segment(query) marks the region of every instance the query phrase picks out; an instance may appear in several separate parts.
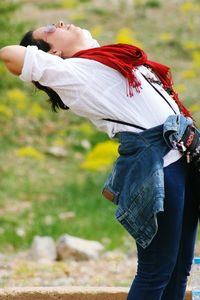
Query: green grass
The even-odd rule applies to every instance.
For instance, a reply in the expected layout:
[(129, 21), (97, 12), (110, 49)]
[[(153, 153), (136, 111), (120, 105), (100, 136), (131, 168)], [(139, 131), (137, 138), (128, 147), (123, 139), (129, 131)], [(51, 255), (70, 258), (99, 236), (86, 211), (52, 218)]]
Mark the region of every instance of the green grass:
[[(89, 239), (96, 239), (104, 243), (108, 249), (120, 248), (125, 249), (127, 243), (130, 239), (129, 248), (135, 244), (121, 226), (114, 218), (114, 212), (116, 207), (104, 199), (101, 195), (102, 186), (109, 170), (94, 172), (81, 169), (80, 165), (88, 151), (83, 145), (82, 141), (86, 139), (92, 147), (107, 139), (106, 135), (94, 129), (89, 122), (76, 116), (69, 112), (52, 113), (44, 95), (34, 91), (34, 89), (8, 73), (0, 62), (0, 173), (0, 251), (12, 251), (29, 248), (34, 235), (51, 235), (55, 240), (62, 234), (67, 233)], [(134, 5), (130, 8), (125, 1), (119, 1), (119, 5), (100, 5), (98, 1), (41, 1), (33, 5), (34, 10), (30, 12), (30, 6), (27, 6), (27, 14), (21, 13), (21, 9), (25, 9), (29, 1), (6, 1), (0, 2), (1, 24), (0, 48), (10, 43), (17, 44), (25, 31), (38, 26), (57, 21), (58, 13), (66, 16), (66, 22), (73, 23), (96, 32), (96, 37), (101, 44), (115, 43), (121, 29), (128, 27), (131, 31), (133, 38), (142, 43), (150, 59), (159, 61), (172, 67), (174, 80), (182, 100), (192, 111), (198, 125), (200, 125), (199, 87), (200, 63), (198, 56), (200, 52), (199, 31), (199, 19), (200, 5), (199, 1), (191, 0), (188, 6), (182, 6), (171, 1), (151, 1), (137, 0), (133, 1)], [(29, 145), (44, 155), (44, 159), (17, 156), (16, 151)], [(56, 144), (58, 140), (66, 151), (66, 157), (60, 158), (48, 154), (48, 149)], [(185, 70), (191, 70), (194, 77), (189, 77), (183, 75)], [(71, 212), (71, 217), (64, 219), (61, 214)], [(39, 105), (34, 115), (34, 103)], [(16, 88), (24, 93), (17, 96)], [(9, 92), (15, 90), (14, 94), (9, 97)], [(56, 14), (55, 20), (52, 11)], [(163, 18), (167, 12), (167, 17)]]
[[(0, 196), (1, 200), (1, 207), (4, 208), (5, 214), (0, 217), (0, 227), (5, 228), (5, 233), (1, 239), (0, 249), (5, 249), (7, 244), (14, 250), (21, 248), (25, 248), (29, 246), (34, 235), (49, 235), (56, 239), (62, 234), (66, 233), (90, 239), (95, 239), (102, 241), (109, 239), (107, 243), (107, 248), (112, 249), (118, 244), (123, 242), (124, 234), (123, 230), (119, 224), (113, 218), (115, 206), (104, 199), (101, 195), (101, 187), (105, 179), (106, 174), (93, 174), (86, 171), (81, 171), (74, 161), (71, 163), (70, 158), (60, 160), (56, 159), (49, 159), (48, 157), (42, 162), (33, 161), (28, 158), (15, 161), (15, 167), (13, 168), (11, 163), (9, 167), (2, 170), (1, 191)], [(67, 212), (73, 212), (72, 218), (64, 220), (59, 216)], [(16, 231), (20, 228), (24, 228), (25, 235), (19, 236)], [(46, 224), (45, 218), (51, 219), (50, 224)], [(9, 199), (9, 201), (2, 201), (4, 199)]]

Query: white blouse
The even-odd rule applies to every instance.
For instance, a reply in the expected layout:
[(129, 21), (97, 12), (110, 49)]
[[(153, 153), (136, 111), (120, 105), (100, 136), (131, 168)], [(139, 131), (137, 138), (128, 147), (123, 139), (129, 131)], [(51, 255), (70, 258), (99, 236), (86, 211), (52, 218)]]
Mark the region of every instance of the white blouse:
[[(162, 87), (162, 86), (156, 83), (152, 84), (165, 96), (170, 105), (160, 96), (144, 78), (142, 74), (150, 78), (156, 79), (154, 74), (144, 66), (138, 67), (135, 72), (142, 85), (142, 89), (139, 93), (135, 91), (133, 97), (127, 96), (128, 87), (127, 80), (117, 71), (103, 64), (93, 60), (78, 58), (63, 59), (57, 56), (41, 51), (35, 46), (27, 46), (24, 63), (20, 78), (25, 81), (39, 81), (42, 85), (50, 87), (57, 93), (65, 104), (76, 114), (87, 118), (93, 122), (96, 127), (105, 132), (112, 138), (117, 132), (124, 131), (130, 131), (139, 132), (140, 130), (129, 126), (102, 120), (105, 118), (127, 122), (141, 126), (145, 128), (150, 128), (164, 123), (167, 117), (175, 112), (179, 113), (179, 109), (175, 102)], [(176, 150), (171, 150), (164, 158), (164, 167), (177, 160), (181, 157), (180, 153)]]

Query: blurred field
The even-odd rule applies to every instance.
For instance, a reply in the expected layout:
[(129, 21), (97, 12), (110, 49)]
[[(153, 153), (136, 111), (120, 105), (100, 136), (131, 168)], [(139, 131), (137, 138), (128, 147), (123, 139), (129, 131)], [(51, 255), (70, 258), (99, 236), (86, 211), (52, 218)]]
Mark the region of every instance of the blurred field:
[[(52, 113), (45, 95), (34, 90), (32, 86), (24, 83), (7, 72), (2, 64), (0, 64), (0, 173), (0, 251), (12, 251), (29, 247), (34, 235), (50, 235), (56, 238), (65, 232), (85, 238), (96, 239), (104, 243), (108, 249), (133, 247), (134, 243), (113, 217), (115, 207), (101, 197), (101, 188), (116, 155), (116, 143), (106, 144), (108, 139), (106, 135), (97, 131), (89, 122), (67, 112)], [(46, 1), (10, 1), (2, 0), (0, 4), (0, 47), (10, 44), (18, 44), (23, 33), (32, 28), (50, 23), (54, 23), (62, 18), (65, 22), (73, 23), (90, 30), (95, 38), (102, 44), (121, 42), (135, 44), (144, 48), (151, 58), (171, 66), (174, 76), (175, 86), (185, 104), (190, 108), (198, 124), (200, 125), (199, 81), (200, 69), (200, 42), (199, 38), (200, 18), (200, 1), (150, 0), (116, 0), (108, 1), (100, 0), (92, 1), (86, 0)]]

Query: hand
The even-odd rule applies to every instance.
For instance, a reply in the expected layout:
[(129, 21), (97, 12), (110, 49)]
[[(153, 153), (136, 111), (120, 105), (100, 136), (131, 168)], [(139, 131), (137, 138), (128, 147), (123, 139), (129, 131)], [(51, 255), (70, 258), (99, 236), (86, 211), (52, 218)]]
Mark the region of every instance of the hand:
[(188, 162), (192, 161), (200, 171), (200, 134), (198, 130), (193, 126), (188, 126), (186, 129), (184, 134), (181, 140), (177, 143), (177, 147), (181, 153), (182, 153), (187, 156), (187, 158)]

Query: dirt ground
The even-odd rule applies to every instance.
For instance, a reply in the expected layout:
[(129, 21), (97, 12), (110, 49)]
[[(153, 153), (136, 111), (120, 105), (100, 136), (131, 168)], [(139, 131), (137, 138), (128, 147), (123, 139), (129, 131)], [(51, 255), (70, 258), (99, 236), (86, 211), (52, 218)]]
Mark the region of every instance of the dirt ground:
[(136, 255), (134, 254), (130, 256), (119, 252), (106, 252), (100, 256), (98, 260), (77, 261), (71, 258), (67, 261), (43, 262), (32, 261), (29, 256), (28, 252), (21, 252), (16, 254), (10, 255), (0, 254), (0, 288), (13, 287), (38, 286), (130, 286), (131, 283), (136, 271)]
[[(56, 261), (52, 262), (44, 261), (34, 261), (31, 259), (28, 251), (24, 252), (19, 252), (15, 254), (0, 254), (0, 288), (12, 287), (43, 286), (50, 286), (54, 287), (59, 286), (119, 286), (129, 287), (131, 284), (136, 272), (137, 258), (136, 251), (126, 254), (119, 251), (115, 251), (105, 252), (100, 255), (99, 259), (93, 260), (95, 259), (81, 261), (77, 261), (71, 257), (65, 261)], [(200, 243), (196, 243), (195, 256), (200, 256)]]

